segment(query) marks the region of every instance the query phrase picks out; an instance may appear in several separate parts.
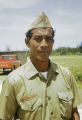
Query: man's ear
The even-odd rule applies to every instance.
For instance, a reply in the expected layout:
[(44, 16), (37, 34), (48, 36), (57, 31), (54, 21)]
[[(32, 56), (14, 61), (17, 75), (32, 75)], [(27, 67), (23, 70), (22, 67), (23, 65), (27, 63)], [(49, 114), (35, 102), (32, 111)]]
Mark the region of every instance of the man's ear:
[(29, 40), (26, 36), (25, 41), (25, 42), (28, 48), (29, 47), (30, 48)]

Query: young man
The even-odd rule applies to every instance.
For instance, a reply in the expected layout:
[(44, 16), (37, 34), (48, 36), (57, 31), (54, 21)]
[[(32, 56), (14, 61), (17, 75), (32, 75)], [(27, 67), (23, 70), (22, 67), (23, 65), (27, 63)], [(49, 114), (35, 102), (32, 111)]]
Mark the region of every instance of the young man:
[(46, 13), (42, 13), (34, 22), (28, 31), (27, 31), (25, 40), (26, 44), (30, 49), (30, 56), (27, 60), (27, 63), (22, 66), (14, 71), (8, 76), (7, 80), (4, 81), (2, 90), (1, 94), (0, 103), (1, 110), (0, 108), (0, 119), (3, 120), (12, 120), (13, 117), (17, 114), (17, 115), (20, 119), (21, 120), (80, 120), (79, 115), (77, 108), (77, 107), (80, 103), (80, 100), (78, 90), (76, 83), (76, 82), (73, 77), (69, 70), (54, 63), (49, 59), (49, 57), (51, 53), (54, 42), (54, 35), (55, 33), (52, 27), (48, 18), (45, 14)]

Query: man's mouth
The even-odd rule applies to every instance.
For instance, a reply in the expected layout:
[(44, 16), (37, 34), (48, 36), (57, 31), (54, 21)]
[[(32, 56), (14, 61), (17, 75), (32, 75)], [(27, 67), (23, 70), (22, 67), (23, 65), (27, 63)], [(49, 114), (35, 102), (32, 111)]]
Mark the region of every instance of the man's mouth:
[(50, 51), (48, 50), (42, 50), (37, 52), (44, 53), (46, 53)]

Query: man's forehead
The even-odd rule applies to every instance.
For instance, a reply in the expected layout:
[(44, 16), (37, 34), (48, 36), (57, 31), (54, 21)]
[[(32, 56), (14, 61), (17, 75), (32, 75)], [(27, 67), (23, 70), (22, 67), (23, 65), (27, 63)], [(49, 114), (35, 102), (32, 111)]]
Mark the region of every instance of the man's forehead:
[(44, 34), (42, 35), (48, 34), (52, 34), (52, 29), (50, 28), (36, 28), (38, 29), (34, 29), (33, 28), (32, 33), (37, 35), (40, 34)]

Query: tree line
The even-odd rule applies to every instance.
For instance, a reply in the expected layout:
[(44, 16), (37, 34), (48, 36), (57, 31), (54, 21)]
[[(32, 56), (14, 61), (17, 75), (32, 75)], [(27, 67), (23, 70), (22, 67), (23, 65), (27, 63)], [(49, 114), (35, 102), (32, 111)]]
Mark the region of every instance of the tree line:
[(81, 45), (75, 48), (65, 47), (61, 47), (56, 49), (52, 51), (52, 55), (82, 55), (82, 43)]

